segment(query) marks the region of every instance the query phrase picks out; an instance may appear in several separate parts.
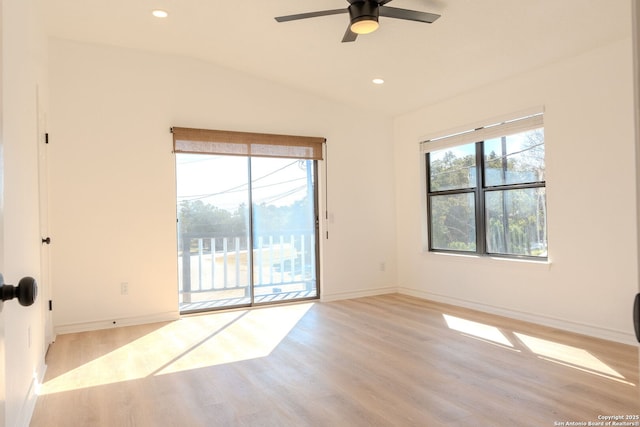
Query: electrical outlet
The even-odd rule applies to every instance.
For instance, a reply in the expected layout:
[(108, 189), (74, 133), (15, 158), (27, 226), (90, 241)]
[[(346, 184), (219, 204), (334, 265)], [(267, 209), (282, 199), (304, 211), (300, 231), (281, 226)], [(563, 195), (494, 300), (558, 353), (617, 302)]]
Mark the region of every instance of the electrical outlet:
[(120, 285), (121, 295), (128, 295), (129, 291), (129, 283), (127, 282), (122, 282)]
[(384, 262), (380, 262), (379, 265), (379, 269), (382, 273), (383, 272), (386, 270), (386, 263)]

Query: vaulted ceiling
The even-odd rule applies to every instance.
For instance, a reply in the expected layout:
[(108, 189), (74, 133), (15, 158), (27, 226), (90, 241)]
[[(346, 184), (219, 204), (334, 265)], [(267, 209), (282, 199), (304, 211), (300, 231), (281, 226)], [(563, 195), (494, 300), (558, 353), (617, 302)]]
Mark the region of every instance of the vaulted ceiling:
[[(381, 17), (379, 31), (361, 36), (353, 43), (340, 43), (348, 23), (348, 15), (341, 14), (278, 24), (273, 17), (305, 12), (348, 7), (347, 0), (270, 0), (266, 1), (210, 0), (48, 0), (43, 2), (48, 34), (54, 37), (192, 57), (332, 99), (359, 109), (366, 109), (392, 116), (418, 108), (475, 88), (631, 36), (630, 0), (394, 0), (389, 6), (442, 14), (433, 25)], [(167, 18), (159, 19), (151, 15), (152, 9), (163, 9), (170, 13)], [(385, 85), (375, 85), (371, 82), (374, 77), (384, 78)]]

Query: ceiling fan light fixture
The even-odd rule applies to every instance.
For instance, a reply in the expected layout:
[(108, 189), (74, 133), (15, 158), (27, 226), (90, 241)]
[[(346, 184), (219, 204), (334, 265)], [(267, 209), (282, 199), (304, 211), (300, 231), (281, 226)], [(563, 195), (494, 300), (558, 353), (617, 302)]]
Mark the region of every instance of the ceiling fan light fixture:
[(365, 0), (363, 1), (356, 1), (350, 4), (348, 9), (350, 17), (350, 30), (356, 34), (368, 34), (378, 29), (379, 6), (376, 0)]
[(378, 29), (379, 25), (377, 18), (373, 17), (364, 17), (358, 20), (352, 21), (350, 28), (352, 32), (360, 35), (367, 34), (371, 33)]

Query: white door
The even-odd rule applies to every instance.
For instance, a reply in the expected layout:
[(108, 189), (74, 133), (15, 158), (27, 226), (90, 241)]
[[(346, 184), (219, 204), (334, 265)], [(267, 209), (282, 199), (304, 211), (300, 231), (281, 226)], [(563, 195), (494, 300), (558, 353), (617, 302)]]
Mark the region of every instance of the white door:
[[(5, 420), (5, 404), (6, 394), (5, 373), (6, 369), (5, 360), (4, 323), (3, 302), (0, 300), (0, 426), (4, 426)], [(4, 215), (3, 208), (4, 204), (3, 199), (4, 195), (3, 191), (4, 187), (4, 158), (0, 155), (0, 274), (4, 269)], [(3, 65), (2, 60), (3, 56), (2, 47), (2, 33), (0, 28), (0, 153), (4, 152), (3, 151), (3, 113), (2, 109), (3, 89), (2, 85), (3, 79)], [(0, 22), (2, 19), (2, 0), (0, 0)]]
[[(4, 303), (0, 300), (0, 426), (4, 426), (4, 409), (6, 392), (4, 376), (4, 312), (3, 307)], [(0, 272), (4, 271), (4, 232), (3, 228), (4, 224), (4, 218), (3, 203), (0, 202)], [(3, 192), (4, 174), (4, 160), (0, 157), (0, 201), (4, 196)], [(2, 151), (2, 118), (0, 113), (0, 154)], [(0, 78), (0, 100), (2, 97), (2, 84)]]
[[(632, 0), (633, 44), (633, 60), (634, 90), (635, 116), (636, 160), (636, 185), (639, 187), (636, 194), (638, 207), (637, 212), (640, 212), (640, 0)], [(639, 271), (638, 284), (638, 291), (640, 294), (640, 273)], [(639, 363), (639, 368), (638, 372), (640, 378), (640, 346), (639, 348)], [(637, 265), (640, 270), (640, 254), (638, 254), (639, 259)], [(638, 240), (640, 240), (640, 228), (638, 228)], [(640, 226), (640, 216), (637, 219), (639, 226)], [(637, 392), (640, 398), (640, 387)], [(640, 251), (640, 242), (638, 245)], [(640, 341), (640, 336), (637, 340)]]

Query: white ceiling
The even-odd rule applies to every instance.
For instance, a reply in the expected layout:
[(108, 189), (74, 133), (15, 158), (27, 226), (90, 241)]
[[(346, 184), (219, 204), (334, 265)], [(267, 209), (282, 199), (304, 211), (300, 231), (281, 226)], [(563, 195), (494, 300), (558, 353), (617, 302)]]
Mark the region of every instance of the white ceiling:
[[(347, 0), (225, 0), (44, 0), (44, 8), (49, 36), (189, 56), (317, 94), (357, 108), (364, 108), (395, 116), (512, 75), (628, 37), (631, 31), (630, 0), (395, 0), (389, 6), (442, 14), (441, 18), (432, 25), (381, 17), (379, 30), (352, 43), (340, 43), (348, 23), (348, 14), (341, 14), (278, 24), (273, 18), (277, 16), (328, 9), (347, 8)], [(150, 11), (155, 8), (165, 9), (171, 14), (164, 20), (152, 17)], [(379, 87), (370, 83), (373, 77), (383, 77), (387, 83)]]

